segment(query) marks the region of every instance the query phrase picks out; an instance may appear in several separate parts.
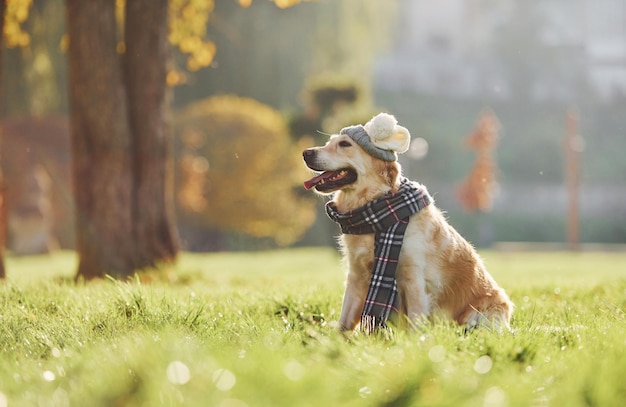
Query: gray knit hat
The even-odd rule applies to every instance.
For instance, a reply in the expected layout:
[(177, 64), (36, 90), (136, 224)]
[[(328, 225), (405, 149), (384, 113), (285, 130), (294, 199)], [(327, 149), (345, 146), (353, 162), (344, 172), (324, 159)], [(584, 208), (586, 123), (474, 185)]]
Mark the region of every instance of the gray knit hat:
[(369, 154), (376, 158), (386, 161), (396, 161), (398, 157), (396, 153), (402, 153), (408, 150), (410, 139), (410, 135), (407, 129), (398, 125), (394, 116), (384, 113), (380, 113), (364, 125), (356, 125), (343, 128), (340, 133), (350, 137)]
[(345, 134), (352, 138), (353, 140), (369, 154), (384, 161), (396, 161), (398, 157), (396, 152), (389, 150), (384, 150), (375, 146), (372, 142), (370, 137), (362, 125), (356, 125), (352, 126), (346, 127), (340, 131), (340, 134)]

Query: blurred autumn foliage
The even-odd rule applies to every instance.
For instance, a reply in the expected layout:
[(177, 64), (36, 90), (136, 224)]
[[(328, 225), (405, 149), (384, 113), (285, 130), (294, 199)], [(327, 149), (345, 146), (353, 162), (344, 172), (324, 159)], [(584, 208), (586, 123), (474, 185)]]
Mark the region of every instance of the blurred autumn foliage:
[(232, 96), (217, 96), (190, 105), (177, 115), (174, 127), (177, 145), (177, 204), (183, 211), (179, 216), (179, 226), (183, 235), (185, 226), (203, 225), (220, 230), (234, 230), (256, 237), (271, 237), (279, 246), (292, 243), (305, 232), (314, 220), (314, 202), (296, 193), (302, 181), (307, 176), (300, 159), (302, 146), (292, 141), (285, 123), (280, 113), (266, 105), (251, 99)]
[(183, 53), (189, 56), (187, 58), (186, 68), (190, 71), (196, 71), (210, 65), (216, 53), (216, 47), (214, 43), (206, 38), (207, 23), (214, 8), (214, 0), (199, 1), (177, 0), (169, 0), (170, 23), (168, 39), (170, 43), (175, 46)]
[(33, 2), (32, 0), (15, 0), (7, 2), (5, 13), (3, 30), (6, 46), (10, 48), (15, 47), (22, 47), (27, 46), (30, 42), (30, 35), (22, 29), (21, 25), (25, 22), (28, 17), (30, 8)]
[[(282, 9), (291, 7), (301, 2), (301, 0), (273, 0), (274, 3), (277, 7)], [(250, 6), (252, 2), (252, 0), (238, 0), (239, 5), (242, 7), (246, 8)]]
[(466, 146), (476, 152), (476, 161), (472, 169), (467, 177), (458, 189), (458, 196), (461, 203), (464, 208), (469, 211), (481, 211), (485, 212), (490, 210), (492, 206), (492, 195), (497, 185), (495, 176), (496, 172), (496, 165), (493, 158), (493, 153), (497, 144), (500, 124), (494, 113), (490, 110), (485, 110), (480, 117), (476, 129), (466, 137)]
[[(170, 23), (168, 41), (186, 56), (186, 70), (192, 72), (208, 67), (212, 64), (217, 51), (216, 43), (207, 37), (207, 26), (215, 7), (215, 0), (169, 0)], [(172, 86), (185, 82), (186, 76), (183, 69), (172, 69), (168, 75), (167, 80), (168, 85)], [(288, 8), (301, 2), (299, 0), (272, 0), (278, 8)], [(252, 4), (252, 0), (238, 0), (240, 7), (247, 8)], [(123, 5), (125, 0), (117, 0), (118, 4)]]

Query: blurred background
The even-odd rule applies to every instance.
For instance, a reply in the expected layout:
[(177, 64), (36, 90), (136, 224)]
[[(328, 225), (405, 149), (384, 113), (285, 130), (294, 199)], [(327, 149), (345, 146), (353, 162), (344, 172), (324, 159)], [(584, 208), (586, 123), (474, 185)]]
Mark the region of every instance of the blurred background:
[[(283, 9), (284, 2), (215, 0), (197, 22), (192, 8), (185, 17), (186, 24), (201, 24), (203, 38), (173, 45), (167, 81), (171, 94), (176, 222), (183, 250), (253, 250), (278, 247), (334, 245), (338, 228), (323, 215), (323, 199), (303, 190), (301, 182), (310, 176), (301, 161), (301, 149), (325, 142), (328, 133), (337, 133), (343, 126), (365, 122), (380, 110), (391, 113), (412, 132), (413, 148), (400, 159), (406, 176), (425, 184), (454, 226), (472, 242), (484, 248), (505, 242), (626, 244), (626, 3), (622, 0), (393, 0), (308, 0)], [(29, 254), (74, 247), (73, 203), (70, 170), (71, 157), (68, 113), (65, 9), (63, 0), (34, 0), (19, 27), (5, 26), (16, 33), (4, 44), (2, 86), (2, 163), (5, 181), (8, 247), (15, 254)]]

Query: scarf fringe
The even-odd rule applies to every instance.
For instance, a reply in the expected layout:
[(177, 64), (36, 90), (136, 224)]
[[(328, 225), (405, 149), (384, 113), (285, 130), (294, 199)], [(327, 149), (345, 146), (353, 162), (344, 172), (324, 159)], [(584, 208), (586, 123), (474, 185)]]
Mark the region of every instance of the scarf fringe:
[(381, 326), (384, 325), (384, 322), (381, 323), (380, 318), (377, 322), (377, 318), (375, 316), (367, 315), (362, 315), (361, 320), (360, 326), (360, 330), (366, 334), (371, 334)]
[(360, 328), (360, 332), (364, 334), (369, 336), (374, 335), (378, 335), (384, 338), (388, 339), (392, 337), (393, 333), (392, 326), (388, 325), (386, 320), (382, 317), (378, 317), (369, 315), (363, 315), (361, 318)]

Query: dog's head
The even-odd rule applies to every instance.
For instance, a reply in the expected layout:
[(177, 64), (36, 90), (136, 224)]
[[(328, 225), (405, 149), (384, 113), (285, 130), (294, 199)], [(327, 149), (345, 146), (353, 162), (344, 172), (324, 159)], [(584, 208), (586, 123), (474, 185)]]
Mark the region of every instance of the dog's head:
[(306, 189), (314, 188), (318, 193), (327, 194), (340, 190), (345, 191), (351, 190), (360, 191), (364, 189), (392, 189), (396, 183), (400, 172), (400, 168), (397, 162), (397, 153), (405, 152), (408, 148), (411, 136), (406, 128), (397, 125), (395, 117), (382, 112), (363, 126), (352, 126), (342, 129), (339, 134), (331, 136), (328, 142), (323, 146), (306, 149), (303, 153), (304, 161), (309, 168), (320, 173), (303, 183)]

